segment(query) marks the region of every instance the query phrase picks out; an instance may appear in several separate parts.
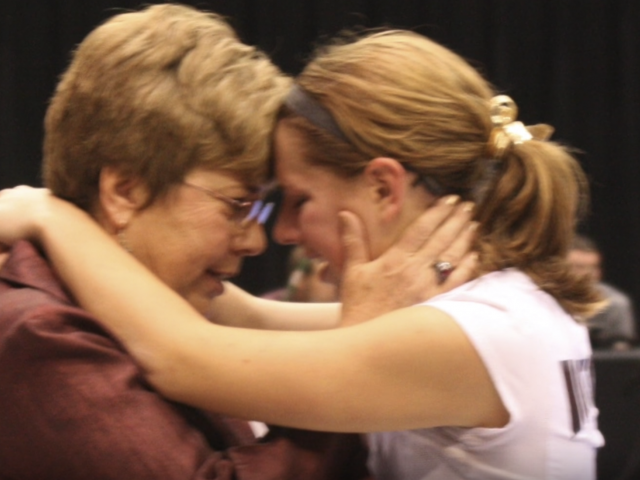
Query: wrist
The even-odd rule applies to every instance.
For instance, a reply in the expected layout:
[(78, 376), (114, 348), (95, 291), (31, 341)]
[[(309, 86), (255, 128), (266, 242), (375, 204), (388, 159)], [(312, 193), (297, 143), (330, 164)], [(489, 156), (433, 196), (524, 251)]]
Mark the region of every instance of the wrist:
[(26, 237), (34, 243), (46, 247), (51, 241), (55, 241), (57, 235), (67, 239), (82, 236), (73, 234), (77, 226), (88, 220), (93, 224), (96, 221), (90, 217), (88, 213), (80, 209), (74, 205), (50, 194), (47, 199), (36, 209), (26, 232)]

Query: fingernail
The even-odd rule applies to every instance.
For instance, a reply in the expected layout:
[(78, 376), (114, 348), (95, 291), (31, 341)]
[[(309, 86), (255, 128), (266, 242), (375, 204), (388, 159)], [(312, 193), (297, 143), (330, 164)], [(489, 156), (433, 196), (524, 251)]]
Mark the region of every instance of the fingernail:
[(462, 207), (462, 211), (466, 213), (470, 213), (474, 210), (475, 206), (475, 204), (471, 202), (466, 202)]
[(444, 204), (447, 205), (451, 206), (456, 204), (459, 202), (460, 198), (459, 196), (455, 195), (450, 195), (445, 198)]
[(478, 229), (479, 225), (479, 223), (477, 222), (471, 222), (468, 228), (470, 232), (471, 231), (472, 232)]

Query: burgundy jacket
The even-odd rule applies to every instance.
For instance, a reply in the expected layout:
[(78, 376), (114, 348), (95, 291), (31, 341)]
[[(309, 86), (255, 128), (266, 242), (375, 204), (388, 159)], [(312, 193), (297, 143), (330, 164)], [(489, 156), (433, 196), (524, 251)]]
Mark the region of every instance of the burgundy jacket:
[(136, 364), (114, 337), (89, 314), (75, 304), (43, 257), (29, 242), (19, 242), (0, 271), (0, 479), (5, 480), (128, 480), (184, 480), (193, 479), (238, 480), (370, 480), (364, 464), (366, 453), (357, 435), (331, 434), (273, 427), (265, 441), (257, 442), (244, 422), (204, 412), (165, 400), (146, 382)]

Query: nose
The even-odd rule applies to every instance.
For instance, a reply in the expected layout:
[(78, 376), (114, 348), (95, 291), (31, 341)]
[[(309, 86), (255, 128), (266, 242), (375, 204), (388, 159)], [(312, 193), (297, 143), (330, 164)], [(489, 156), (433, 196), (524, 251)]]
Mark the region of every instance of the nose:
[(272, 233), (273, 237), (278, 244), (287, 245), (300, 244), (300, 232), (294, 215), (288, 213), (287, 208), (282, 208), (278, 214)]
[(264, 252), (267, 245), (267, 240), (263, 225), (256, 222), (249, 222), (235, 238), (235, 248), (239, 255), (244, 256), (255, 256)]

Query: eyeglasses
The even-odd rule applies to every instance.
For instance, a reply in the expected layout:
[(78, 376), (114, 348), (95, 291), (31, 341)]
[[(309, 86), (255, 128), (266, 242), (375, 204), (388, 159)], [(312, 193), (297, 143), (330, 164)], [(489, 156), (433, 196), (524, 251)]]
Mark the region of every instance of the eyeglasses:
[(219, 193), (203, 187), (186, 182), (183, 182), (183, 185), (200, 191), (212, 198), (223, 202), (230, 206), (233, 211), (233, 215), (232, 220), (241, 226), (245, 226), (254, 220), (259, 224), (264, 224), (268, 219), (274, 207), (274, 203), (270, 202), (266, 203), (262, 200), (247, 200), (243, 201)]

